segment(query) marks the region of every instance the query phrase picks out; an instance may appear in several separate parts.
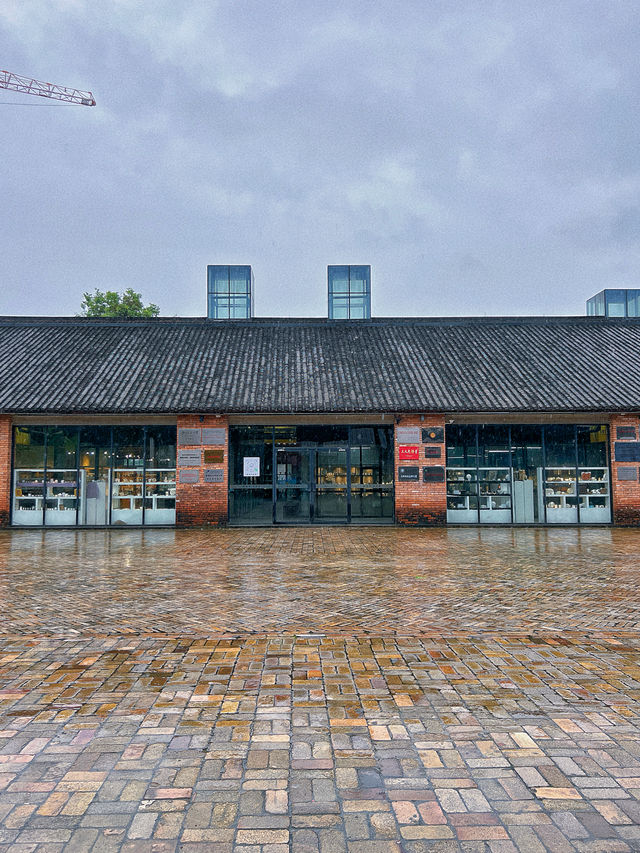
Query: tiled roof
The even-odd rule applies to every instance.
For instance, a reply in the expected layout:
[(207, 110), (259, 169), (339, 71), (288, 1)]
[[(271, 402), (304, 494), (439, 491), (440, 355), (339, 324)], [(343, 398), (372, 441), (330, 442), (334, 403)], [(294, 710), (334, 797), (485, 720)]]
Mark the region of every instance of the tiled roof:
[(324, 319), (259, 319), (223, 322), (194, 318), (139, 320), (96, 320), (77, 318), (13, 318), (0, 318), (0, 411), (22, 413), (169, 413), (208, 412), (305, 413), (447, 411), (453, 412), (640, 411), (640, 320), (616, 320), (590, 317), (411, 319), (376, 318), (370, 321), (331, 321)]

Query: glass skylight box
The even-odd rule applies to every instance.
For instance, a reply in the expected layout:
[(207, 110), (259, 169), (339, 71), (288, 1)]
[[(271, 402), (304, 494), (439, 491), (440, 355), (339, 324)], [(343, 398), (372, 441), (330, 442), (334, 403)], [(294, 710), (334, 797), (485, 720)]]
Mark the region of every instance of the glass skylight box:
[(251, 265), (207, 265), (207, 305), (208, 319), (250, 319), (253, 315), (253, 277)]
[(329, 265), (328, 270), (328, 319), (369, 319), (371, 315), (371, 265)]
[(630, 317), (640, 317), (640, 289), (604, 289), (586, 301), (587, 316), (617, 317), (621, 318)]

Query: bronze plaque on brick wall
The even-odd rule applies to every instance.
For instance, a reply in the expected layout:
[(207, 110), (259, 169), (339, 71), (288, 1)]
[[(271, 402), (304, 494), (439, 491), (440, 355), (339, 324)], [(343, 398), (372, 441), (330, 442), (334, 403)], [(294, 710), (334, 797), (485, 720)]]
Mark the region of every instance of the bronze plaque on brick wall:
[(205, 464), (209, 464), (224, 463), (224, 449), (204, 449), (204, 460)]
[(199, 445), (201, 442), (201, 429), (180, 428), (178, 431), (178, 445)]
[(424, 446), (424, 454), (425, 458), (440, 458), (442, 454), (442, 449), (438, 446), (433, 445), (429, 446)]
[(202, 433), (202, 444), (207, 445), (224, 445), (226, 440), (226, 430), (223, 428), (203, 428)]

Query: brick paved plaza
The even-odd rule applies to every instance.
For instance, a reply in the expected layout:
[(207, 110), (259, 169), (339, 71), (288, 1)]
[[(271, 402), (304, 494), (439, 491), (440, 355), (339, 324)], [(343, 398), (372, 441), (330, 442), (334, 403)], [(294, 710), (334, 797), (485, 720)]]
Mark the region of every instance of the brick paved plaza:
[(308, 528), (287, 530), (0, 532), (0, 851), (212, 851), (216, 853), (381, 853), (435, 851), (640, 851), (640, 586), (637, 581), (640, 533), (632, 530), (433, 530)]

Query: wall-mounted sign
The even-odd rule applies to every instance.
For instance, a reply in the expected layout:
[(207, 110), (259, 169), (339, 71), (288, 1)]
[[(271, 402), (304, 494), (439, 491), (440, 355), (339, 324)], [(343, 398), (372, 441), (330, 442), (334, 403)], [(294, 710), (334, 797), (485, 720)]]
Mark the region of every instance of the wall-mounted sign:
[(420, 470), (418, 466), (400, 466), (398, 469), (398, 480), (402, 482), (411, 481), (419, 481), (419, 474)]
[(218, 464), (224, 462), (224, 449), (204, 449), (204, 460), (205, 464)]
[(417, 427), (396, 427), (396, 439), (399, 444), (415, 444), (420, 442), (420, 429)]
[(179, 467), (186, 466), (199, 466), (201, 463), (201, 449), (178, 449), (177, 454), (177, 464)]
[(224, 473), (223, 469), (216, 469), (213, 468), (209, 469), (204, 469), (204, 483), (222, 483), (224, 480)]
[(638, 481), (638, 467), (626, 467), (620, 466), (617, 470), (617, 479), (621, 481)]
[(192, 469), (185, 470), (179, 470), (179, 483), (185, 483), (193, 484), (199, 482), (199, 471)]
[(201, 429), (194, 429), (180, 428), (178, 431), (178, 445), (197, 445), (201, 444)]
[(640, 442), (625, 441), (621, 442), (615, 441), (615, 461), (630, 462), (640, 462)]
[(616, 429), (616, 439), (636, 439), (636, 428), (633, 426), (617, 426)]
[(420, 458), (419, 445), (400, 445), (398, 449), (399, 459), (402, 460), (417, 460)]
[(260, 457), (243, 457), (243, 477), (260, 477)]
[(425, 466), (423, 469), (423, 482), (440, 483), (445, 481), (445, 469), (441, 466)]
[(422, 429), (422, 442), (425, 443), (433, 442), (440, 443), (444, 442), (444, 428), (440, 427), (431, 427), (429, 428)]
[(226, 430), (223, 428), (204, 428), (202, 431), (202, 445), (224, 445), (226, 440)]
[(441, 447), (433, 445), (428, 445), (424, 447), (424, 454), (425, 458), (440, 458), (442, 454), (442, 450)]

